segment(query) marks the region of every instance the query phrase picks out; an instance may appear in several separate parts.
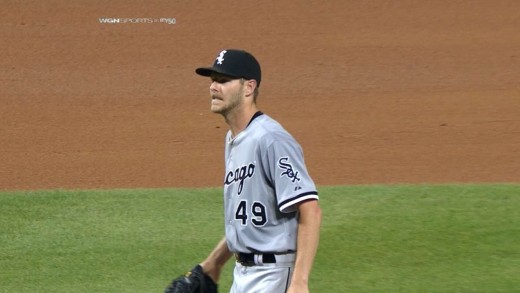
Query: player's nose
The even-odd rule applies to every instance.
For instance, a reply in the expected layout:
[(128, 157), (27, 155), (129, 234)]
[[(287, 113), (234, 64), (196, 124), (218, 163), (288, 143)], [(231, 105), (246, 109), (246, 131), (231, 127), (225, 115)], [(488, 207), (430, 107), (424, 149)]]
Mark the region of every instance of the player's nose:
[(218, 83), (216, 81), (212, 81), (210, 85), (210, 92), (217, 92), (218, 90)]

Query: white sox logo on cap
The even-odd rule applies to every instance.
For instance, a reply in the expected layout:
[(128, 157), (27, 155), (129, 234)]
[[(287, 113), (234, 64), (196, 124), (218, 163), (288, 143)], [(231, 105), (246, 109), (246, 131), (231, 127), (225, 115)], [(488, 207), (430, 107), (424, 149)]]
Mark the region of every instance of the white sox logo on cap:
[(224, 54), (228, 52), (226, 50), (222, 50), (224, 51), (221, 51), (219, 55), (216, 59), (217, 60), (217, 64), (221, 65), (224, 60)]
[(249, 53), (243, 50), (231, 49), (223, 49), (216, 57), (211, 67), (200, 67), (195, 70), (196, 73), (202, 76), (206, 76), (210, 77), (212, 74), (217, 73), (238, 79), (238, 78), (253, 79), (257, 81), (257, 86), (260, 87), (261, 77), (261, 70), (258, 61)]

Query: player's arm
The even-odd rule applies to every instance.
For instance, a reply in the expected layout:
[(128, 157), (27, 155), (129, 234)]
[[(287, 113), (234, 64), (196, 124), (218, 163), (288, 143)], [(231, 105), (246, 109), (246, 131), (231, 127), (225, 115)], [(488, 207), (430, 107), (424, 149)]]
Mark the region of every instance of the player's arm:
[(297, 250), (295, 268), (288, 293), (295, 292), (308, 292), (308, 282), (310, 274), (319, 243), (319, 237), (321, 221), (321, 209), (317, 200), (310, 200), (299, 204), (298, 206), (299, 214), (298, 234), (297, 241)]
[(200, 264), (203, 267), (203, 271), (207, 274), (216, 282), (218, 282), (222, 268), (225, 264), (231, 257), (233, 254), (229, 249), (226, 242), (225, 238), (223, 238), (205, 260)]

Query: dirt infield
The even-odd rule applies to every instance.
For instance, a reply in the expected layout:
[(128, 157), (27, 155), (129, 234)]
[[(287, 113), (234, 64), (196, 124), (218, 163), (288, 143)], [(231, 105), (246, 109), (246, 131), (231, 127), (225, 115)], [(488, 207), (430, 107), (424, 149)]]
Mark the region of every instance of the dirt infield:
[(305, 1), (306, 5), (297, 6), (286, 1), (259, 2), (213, 1), (158, 1), (140, 5), (137, 1), (75, 1), (3, 1), (0, 13), (0, 37), (3, 43), (0, 61), (0, 190), (66, 188), (200, 187), (221, 185), (223, 175), (223, 142), (226, 126), (221, 117), (209, 112), (209, 81), (194, 74), (195, 66), (210, 65), (216, 53), (225, 48), (243, 48), (258, 56), (264, 73), (259, 101), (259, 108), (284, 124), (302, 144), (311, 174), (319, 185), (386, 183), (520, 182), (520, 4), (517, 0), (459, 1)]

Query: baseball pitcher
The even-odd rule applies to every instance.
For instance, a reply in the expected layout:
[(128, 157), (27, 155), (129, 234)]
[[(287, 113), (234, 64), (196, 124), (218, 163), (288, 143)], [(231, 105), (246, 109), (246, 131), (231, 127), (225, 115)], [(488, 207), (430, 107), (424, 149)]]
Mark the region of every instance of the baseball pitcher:
[[(203, 67), (195, 69), (197, 74), (211, 78), (210, 90), (211, 104), (211, 112), (222, 115), (229, 127), (225, 140), (224, 213), (225, 237), (199, 266), (202, 275), (197, 278), (211, 284), (212, 291), (205, 292), (215, 292), (222, 267), (232, 257), (236, 260), (231, 293), (250, 293), (254, 292), (277, 293), (287, 292), (294, 293), (308, 292), (309, 277), (318, 245), (321, 220), (321, 210), (318, 203), (318, 192), (306, 168), (302, 149), (295, 139), (276, 121), (259, 110), (256, 104), (261, 80), (261, 68), (255, 57), (246, 51), (240, 50), (228, 49), (220, 52), (211, 67)], [(186, 277), (175, 279), (172, 285), (190, 282), (199, 282)], [(195, 291), (166, 291), (169, 292), (204, 292), (199, 285)]]

